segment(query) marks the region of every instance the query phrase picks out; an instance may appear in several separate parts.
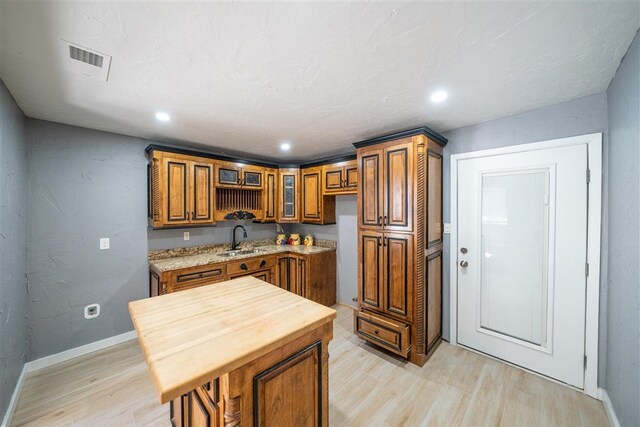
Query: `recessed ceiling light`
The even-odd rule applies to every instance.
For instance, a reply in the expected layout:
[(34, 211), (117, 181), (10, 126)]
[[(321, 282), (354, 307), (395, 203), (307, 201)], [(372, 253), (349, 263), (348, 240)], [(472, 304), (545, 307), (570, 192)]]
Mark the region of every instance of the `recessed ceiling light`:
[(285, 142), (280, 145), (280, 149), (284, 151), (286, 151), (290, 150), (291, 146), (290, 144)]
[(164, 112), (157, 112), (155, 115), (156, 119), (159, 121), (163, 122), (167, 122), (171, 120), (171, 118), (169, 114)]
[(448, 96), (447, 92), (442, 90), (438, 90), (438, 91), (433, 92), (430, 98), (432, 102), (437, 103), (439, 103), (445, 100)]

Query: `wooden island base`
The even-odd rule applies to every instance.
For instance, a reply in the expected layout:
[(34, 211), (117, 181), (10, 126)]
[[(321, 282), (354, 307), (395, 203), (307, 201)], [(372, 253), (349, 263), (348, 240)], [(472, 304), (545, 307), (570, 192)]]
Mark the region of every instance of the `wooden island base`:
[(242, 426), (328, 426), (328, 345), (332, 337), (332, 323), (328, 323), (297, 340), (273, 351), (198, 388), (171, 401), (170, 415), (173, 426), (233, 427)]
[(147, 364), (161, 403), (171, 402), (170, 419), (175, 427), (328, 426), (328, 346), (333, 336), (333, 321), (336, 311), (250, 276), (129, 303), (129, 308)]

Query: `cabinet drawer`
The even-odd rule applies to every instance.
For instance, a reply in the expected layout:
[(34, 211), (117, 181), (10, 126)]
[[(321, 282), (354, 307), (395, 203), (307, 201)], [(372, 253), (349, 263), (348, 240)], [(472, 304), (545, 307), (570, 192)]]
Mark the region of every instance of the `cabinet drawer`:
[(220, 281), (225, 279), (225, 269), (224, 265), (211, 265), (195, 269), (184, 270), (172, 273), (170, 282), (172, 287), (178, 289), (183, 289), (192, 287), (198, 285)]
[(264, 257), (259, 257), (240, 260), (227, 263), (227, 273), (229, 276), (234, 275), (240, 273), (248, 273), (253, 271), (267, 269), (271, 267), (275, 266), (276, 262), (275, 256), (268, 256)]
[(410, 348), (410, 342), (409, 325), (377, 314), (360, 311), (354, 314), (355, 331), (358, 336), (366, 340), (376, 344), (404, 357), (408, 355)]

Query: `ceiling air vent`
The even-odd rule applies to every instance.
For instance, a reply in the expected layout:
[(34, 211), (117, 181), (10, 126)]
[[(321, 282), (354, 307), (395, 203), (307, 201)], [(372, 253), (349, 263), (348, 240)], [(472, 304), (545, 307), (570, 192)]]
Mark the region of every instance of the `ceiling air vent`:
[(104, 58), (103, 56), (99, 55), (77, 47), (70, 45), (69, 48), (71, 58), (97, 67), (102, 67)]
[(67, 60), (67, 67), (69, 71), (76, 73), (82, 74), (83, 76), (95, 78), (103, 81), (107, 81), (111, 60), (111, 56), (104, 54), (77, 44), (62, 40), (65, 48), (68, 55)]

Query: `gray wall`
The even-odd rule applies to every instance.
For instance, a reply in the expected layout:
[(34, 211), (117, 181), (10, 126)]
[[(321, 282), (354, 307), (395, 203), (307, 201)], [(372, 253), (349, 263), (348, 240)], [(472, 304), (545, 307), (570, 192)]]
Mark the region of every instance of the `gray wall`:
[[(190, 229), (190, 241), (183, 241), (183, 230), (148, 230), (146, 218), (146, 160), (144, 148), (151, 142), (147, 140), (27, 118), (29, 211), (27, 241), (28, 262), (30, 359), (35, 359), (132, 330), (127, 307), (128, 301), (146, 297), (148, 292), (147, 250), (229, 242), (232, 223), (206, 228)], [(275, 238), (275, 224), (263, 225), (246, 222), (249, 239)], [(99, 318), (85, 320), (83, 315), (84, 306), (96, 302), (102, 305)], [(99, 251), (99, 237), (110, 237), (111, 250)]]
[(1, 81), (0, 83), (0, 423), (6, 410), (23, 366), (28, 357), (26, 312), (27, 308), (27, 291), (25, 274), (26, 264), (26, 173), (27, 167), (26, 146), (23, 133), (24, 116)]
[[(607, 237), (606, 225), (607, 211), (606, 201), (607, 175), (607, 102), (605, 93), (580, 98), (544, 108), (475, 125), (443, 133), (450, 141), (445, 148), (443, 174), (444, 172), (444, 222), (450, 222), (450, 156), (453, 154), (528, 143), (598, 132), (603, 132), (603, 152), (604, 158), (603, 163), (603, 229), (601, 271), (601, 292), (600, 341), (599, 352), (600, 358), (599, 383), (603, 384), (606, 356), (605, 350), (606, 334), (605, 317), (607, 293), (606, 285)], [(443, 282), (444, 291), (443, 312), (443, 336), (449, 339), (449, 264), (451, 249), (450, 236), (445, 234)]]
[(337, 301), (354, 306), (358, 305), (351, 299), (357, 296), (357, 204), (355, 195), (336, 196), (336, 225), (321, 225), (297, 224), (293, 225), (293, 232), (299, 233), (303, 236), (309, 233), (317, 238), (337, 241)]
[(640, 267), (640, 207), (639, 203), (640, 185), (640, 36), (636, 35), (607, 92), (609, 119), (609, 190), (608, 195), (610, 212), (609, 221), (608, 275), (607, 346), (606, 387), (616, 413), (622, 426), (640, 426)]

